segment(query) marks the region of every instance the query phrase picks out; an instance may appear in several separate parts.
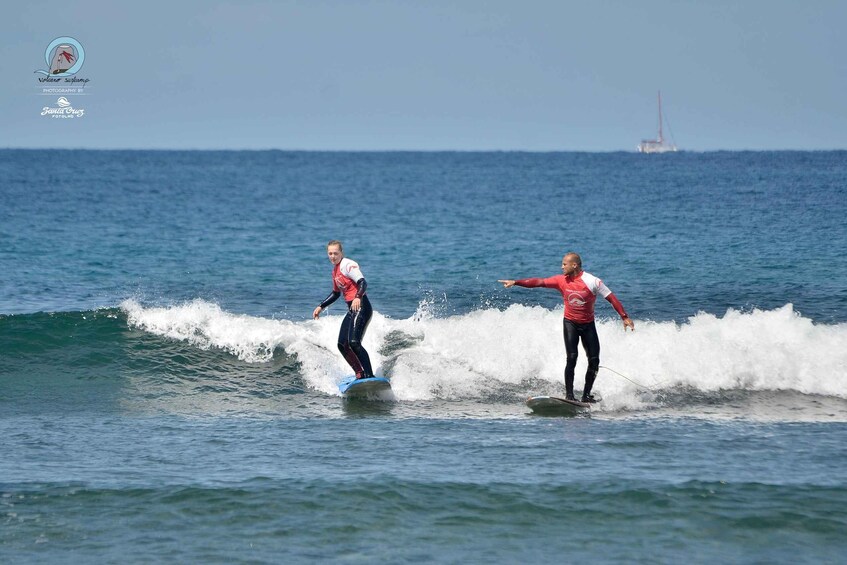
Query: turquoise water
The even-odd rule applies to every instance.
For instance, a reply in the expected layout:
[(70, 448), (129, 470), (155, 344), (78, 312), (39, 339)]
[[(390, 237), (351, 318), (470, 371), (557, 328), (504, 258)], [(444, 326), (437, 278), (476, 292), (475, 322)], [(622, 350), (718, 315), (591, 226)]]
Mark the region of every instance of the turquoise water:
[[(841, 256), (847, 242), (847, 152), (720, 153), (643, 156), (624, 154), (4, 151), (0, 154), (0, 559), (11, 562), (409, 562), (560, 562), (563, 556), (595, 562), (840, 562), (845, 551), (847, 383), (847, 269)], [(528, 395), (562, 392), (561, 297), (540, 289), (501, 289), (496, 278), (554, 275), (564, 250), (581, 251), (587, 270), (604, 278), (636, 321), (636, 332), (624, 334), (609, 304), (598, 302), (603, 403), (576, 418), (534, 417), (522, 403)], [(363, 268), (376, 313), (365, 341), (378, 372), (392, 378), (393, 396), (385, 402), (345, 402), (336, 390), (347, 369), (334, 345), (343, 310), (335, 305), (317, 322), (309, 317), (331, 284), (323, 245), (334, 237)]]

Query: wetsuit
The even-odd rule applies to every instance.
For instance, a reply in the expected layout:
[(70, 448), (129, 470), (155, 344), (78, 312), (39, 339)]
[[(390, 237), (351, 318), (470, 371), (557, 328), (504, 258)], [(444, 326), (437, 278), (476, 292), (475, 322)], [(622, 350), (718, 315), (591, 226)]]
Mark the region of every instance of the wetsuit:
[[(357, 378), (365, 378), (374, 377), (368, 353), (361, 344), (372, 316), (373, 310), (366, 293), (367, 283), (357, 263), (345, 257), (333, 268), (333, 289), (331, 293), (320, 305), (321, 309), (325, 309), (339, 298), (343, 294), (348, 306), (348, 311), (342, 323), (339, 334), (337, 346), (347, 362), (353, 368)], [(355, 298), (360, 298), (360, 311), (354, 312), (350, 307)]]
[(588, 368), (586, 372), (583, 393), (583, 400), (591, 399), (591, 392), (599, 367), (600, 344), (594, 319), (594, 306), (598, 293), (609, 301), (622, 318), (628, 317), (621, 303), (602, 281), (589, 273), (582, 271), (574, 276), (558, 275), (547, 278), (533, 278), (517, 280), (514, 284), (524, 287), (541, 287), (558, 289), (562, 294), (564, 305), (563, 334), (567, 358), (564, 376), (567, 398), (573, 399), (574, 371), (578, 357), (578, 345), (581, 338), (588, 359)]

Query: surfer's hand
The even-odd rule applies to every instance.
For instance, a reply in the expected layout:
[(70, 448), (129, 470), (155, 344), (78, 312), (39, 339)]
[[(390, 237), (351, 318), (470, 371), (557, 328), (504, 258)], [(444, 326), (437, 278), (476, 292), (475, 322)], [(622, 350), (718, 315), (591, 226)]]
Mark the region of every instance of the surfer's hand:
[(515, 280), (498, 280), (498, 282), (502, 283), (505, 288), (509, 288), (515, 285)]
[(624, 330), (626, 331), (627, 328), (632, 329), (630, 330), (634, 331), (634, 322), (628, 317), (624, 318), (623, 317)]
[(360, 310), (361, 306), (361, 302), (360, 298), (354, 298), (354, 299), (351, 303), (351, 309), (353, 312), (357, 312)]
[(321, 306), (317, 306), (313, 312), (313, 319), (318, 319), (320, 314), (322, 310)]

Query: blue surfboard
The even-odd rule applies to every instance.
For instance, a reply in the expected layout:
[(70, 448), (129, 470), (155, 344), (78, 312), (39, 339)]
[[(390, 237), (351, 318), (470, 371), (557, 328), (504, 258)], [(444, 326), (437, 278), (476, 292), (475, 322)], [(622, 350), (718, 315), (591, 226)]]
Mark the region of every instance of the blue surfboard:
[(354, 374), (343, 379), (339, 384), (339, 389), (343, 396), (348, 397), (361, 397), (374, 396), (387, 391), (391, 391), (390, 381), (383, 377), (377, 377), (360, 379), (356, 379)]

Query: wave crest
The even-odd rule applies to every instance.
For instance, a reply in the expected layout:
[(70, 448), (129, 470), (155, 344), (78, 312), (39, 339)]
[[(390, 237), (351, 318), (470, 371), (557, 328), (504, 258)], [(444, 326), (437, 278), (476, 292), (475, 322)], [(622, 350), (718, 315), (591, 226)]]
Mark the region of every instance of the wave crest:
[[(597, 320), (601, 344), (601, 364), (614, 371), (601, 371), (598, 381), (608, 408), (638, 407), (644, 403), (644, 392), (690, 388), (706, 392), (730, 389), (755, 390), (786, 390), (847, 398), (847, 324), (818, 325), (796, 313), (790, 304), (775, 310), (742, 312), (730, 310), (722, 317), (699, 312), (685, 323), (636, 321), (636, 332), (624, 332), (619, 320)], [(564, 363), (561, 312), (514, 304), (505, 310), (491, 308), (443, 318), (417, 314), (406, 320), (394, 320), (376, 313), (364, 342), (376, 370), (391, 377), (396, 398), (403, 400), (481, 398), (499, 390), (516, 394), (561, 393)], [(121, 304), (130, 325), (155, 334), (185, 341), (203, 349), (220, 348), (248, 362), (269, 362), (278, 348), (297, 356), (307, 385), (330, 394), (337, 393), (336, 384), (349, 370), (335, 347), (340, 315), (305, 321), (277, 320), (229, 313), (212, 303), (198, 300), (170, 307), (145, 307), (131, 300)], [(577, 365), (577, 389), (586, 368), (584, 354)]]

